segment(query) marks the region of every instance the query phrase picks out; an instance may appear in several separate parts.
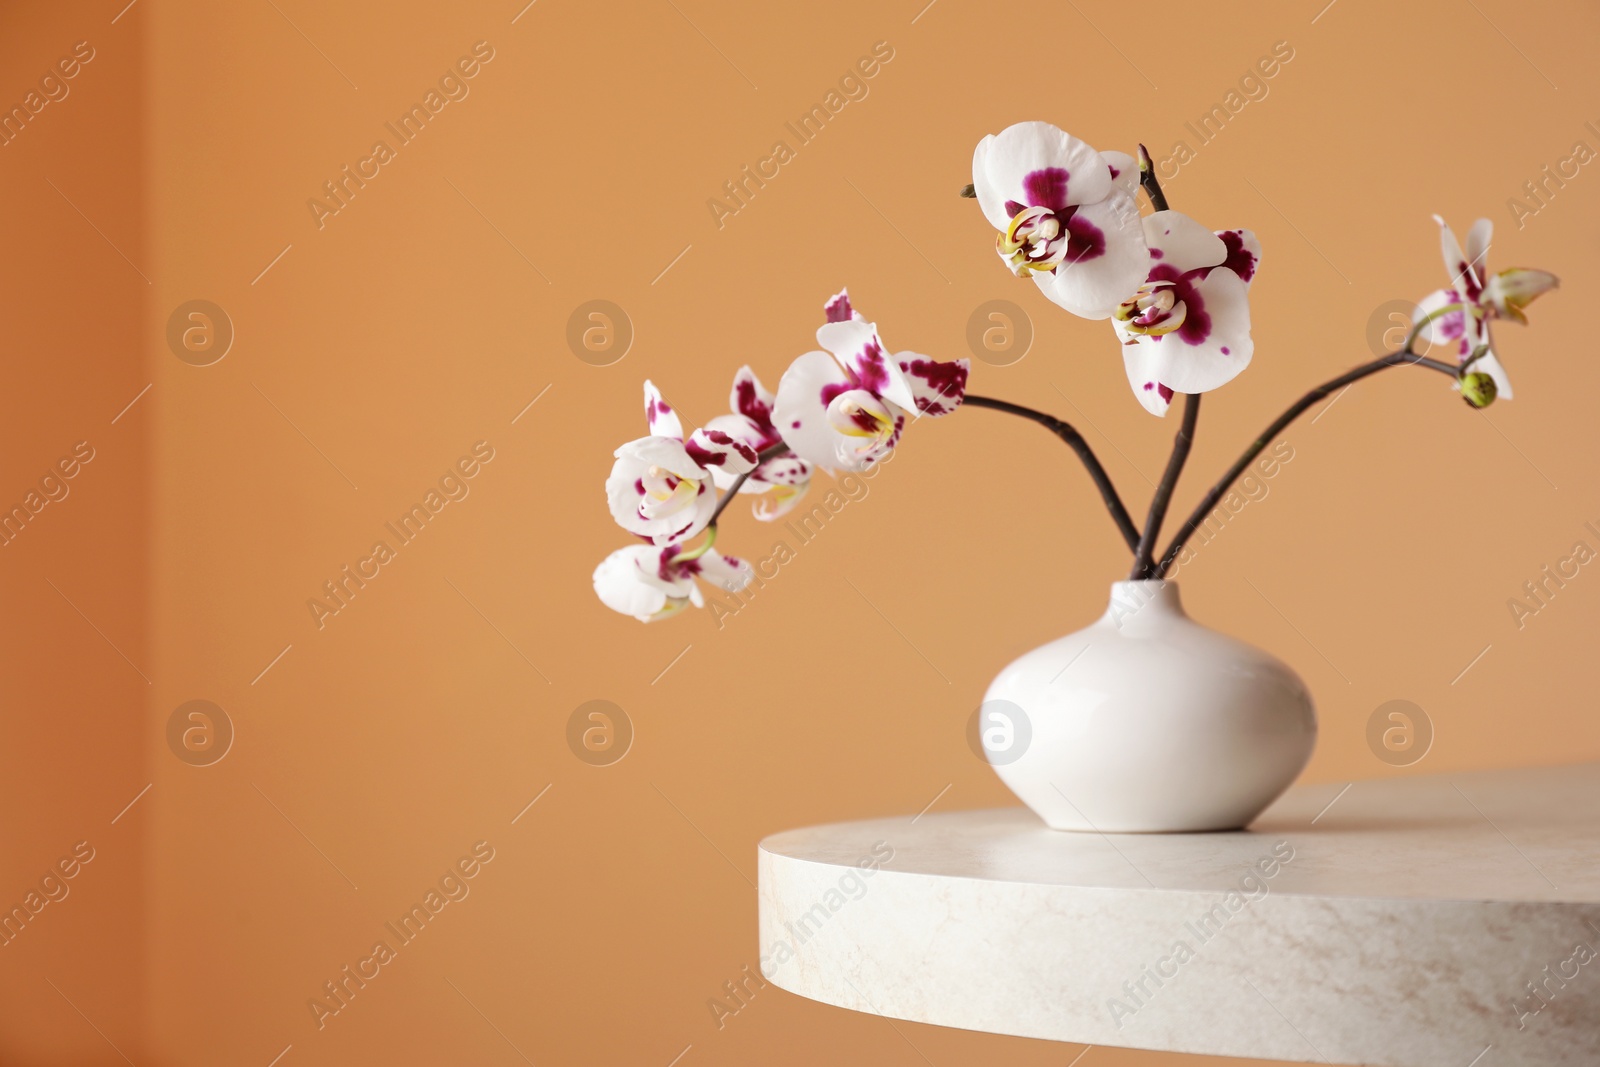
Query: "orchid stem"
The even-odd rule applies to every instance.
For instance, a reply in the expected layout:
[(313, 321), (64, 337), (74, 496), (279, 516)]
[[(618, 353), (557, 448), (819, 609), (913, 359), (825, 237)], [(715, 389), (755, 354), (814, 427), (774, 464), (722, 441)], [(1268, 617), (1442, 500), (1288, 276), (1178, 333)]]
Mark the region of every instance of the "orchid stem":
[(1447, 314), (1457, 311), (1472, 313), (1465, 302), (1458, 302), (1443, 306), (1431, 312), (1414, 324), (1401, 351), (1408, 353), (1413, 352), (1415, 343), (1424, 328), (1435, 320)]
[[(1153, 495), (1143, 532), (1135, 548), (1135, 558), (1128, 580), (1137, 580), (1160, 577), (1153, 558), (1157, 541), (1177, 482), (1186, 463), (1194, 439), (1199, 411), (1200, 397), (1197, 393), (1185, 394), (1185, 403), (1181, 426), (1176, 436), (1166, 469)], [(1155, 212), (1169, 211), (1169, 206), (1156, 174), (1152, 160), (1145, 146), (1141, 143), (1138, 147), (1139, 180)]]
[(993, 398), (968, 394), (964, 399), (965, 406), (990, 409), (1026, 418), (1036, 422), (1053, 432), (1075, 451), (1097, 487), (1108, 510), (1130, 551), (1136, 551), (1140, 540), (1139, 532), (1109, 476), (1086, 440), (1072, 425), (1052, 415), (1006, 401)]
[(1186, 394), (1181, 426), (1175, 438), (1168, 464), (1161, 480), (1154, 493), (1142, 536), (1136, 548), (1134, 565), (1129, 575), (1129, 581), (1157, 577), (1153, 556), (1156, 545), (1175, 487), (1187, 460), (1194, 439), (1201, 398), (1199, 394)]
[(1392, 366), (1415, 364), (1457, 378), (1457, 368), (1449, 364), (1419, 356), (1406, 348), (1355, 368), (1326, 382), (1310, 391), (1292, 405), (1262, 432), (1202, 499), (1177, 532), (1151, 577), (1161, 580), (1181, 553), (1191, 535), (1207, 518), (1218, 502), (1255, 458), (1293, 421), (1311, 407), (1338, 389)]
[(672, 562), (679, 563), (698, 559), (705, 555), (713, 546), (717, 538), (717, 526), (713, 523), (706, 528), (706, 537), (702, 544), (691, 550), (676, 552), (672, 558)]
[[(745, 482), (762, 463), (787, 453), (789, 449), (786, 444), (780, 443), (758, 453), (756, 466), (738, 476), (719, 501), (708, 522), (708, 526), (714, 539), (717, 521), (722, 513), (733, 500)], [(680, 556), (675, 558), (697, 558), (697, 556), (684, 557)], [(709, 543), (702, 548), (710, 548)]]
[(1140, 183), (1147, 195), (1154, 210), (1159, 212), (1169, 210), (1168, 204), (1163, 191), (1155, 174), (1152, 161), (1144, 144), (1139, 144), (1138, 163), (1140, 174)]

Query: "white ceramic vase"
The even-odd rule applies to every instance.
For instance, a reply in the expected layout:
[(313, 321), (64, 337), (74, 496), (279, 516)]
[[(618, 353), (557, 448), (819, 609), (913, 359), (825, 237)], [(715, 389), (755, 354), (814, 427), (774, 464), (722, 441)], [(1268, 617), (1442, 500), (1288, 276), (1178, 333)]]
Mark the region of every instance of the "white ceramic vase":
[(1125, 581), (1113, 584), (1108, 612), (1093, 625), (1029, 652), (1002, 670), (988, 689), (978, 720), (984, 753), (1004, 783), (1053, 829), (1098, 832), (1183, 832), (1239, 829), (1247, 825), (1290, 785), (1307, 763), (1315, 743), (1316, 723), (1312, 700), (1297, 674), (1272, 655), (1193, 622), (1182, 609), (1177, 582)]

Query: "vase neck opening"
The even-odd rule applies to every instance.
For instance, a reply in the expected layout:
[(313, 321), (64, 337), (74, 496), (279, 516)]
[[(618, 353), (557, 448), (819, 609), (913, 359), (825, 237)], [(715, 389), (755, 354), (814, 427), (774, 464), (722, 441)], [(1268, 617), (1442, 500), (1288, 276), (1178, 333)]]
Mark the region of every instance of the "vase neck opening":
[(1112, 583), (1110, 599), (1104, 620), (1124, 631), (1136, 632), (1145, 626), (1184, 615), (1177, 582), (1162, 580), (1129, 580)]

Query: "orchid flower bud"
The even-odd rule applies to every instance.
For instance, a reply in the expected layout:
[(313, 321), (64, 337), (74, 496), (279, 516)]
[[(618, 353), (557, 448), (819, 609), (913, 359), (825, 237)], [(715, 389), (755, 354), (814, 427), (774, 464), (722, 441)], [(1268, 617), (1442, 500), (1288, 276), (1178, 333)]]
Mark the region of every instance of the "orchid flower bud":
[(1460, 378), (1460, 390), (1463, 398), (1472, 408), (1483, 409), (1493, 403), (1498, 393), (1498, 389), (1492, 376), (1482, 372), (1470, 372)]

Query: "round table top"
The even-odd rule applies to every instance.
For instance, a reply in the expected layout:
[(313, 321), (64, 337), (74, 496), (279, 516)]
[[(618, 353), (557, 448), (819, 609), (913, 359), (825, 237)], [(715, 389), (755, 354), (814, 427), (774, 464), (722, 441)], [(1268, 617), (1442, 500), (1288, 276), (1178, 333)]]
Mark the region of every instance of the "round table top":
[(772, 835), (759, 846), (762, 971), (778, 986), (812, 999), (902, 1019), (1072, 1042), (1291, 1060), (1427, 1067), (1600, 1064), (1600, 765), (1298, 786), (1244, 832), (1185, 835), (1072, 834), (1049, 830), (1025, 808), (930, 814), (820, 826)]

